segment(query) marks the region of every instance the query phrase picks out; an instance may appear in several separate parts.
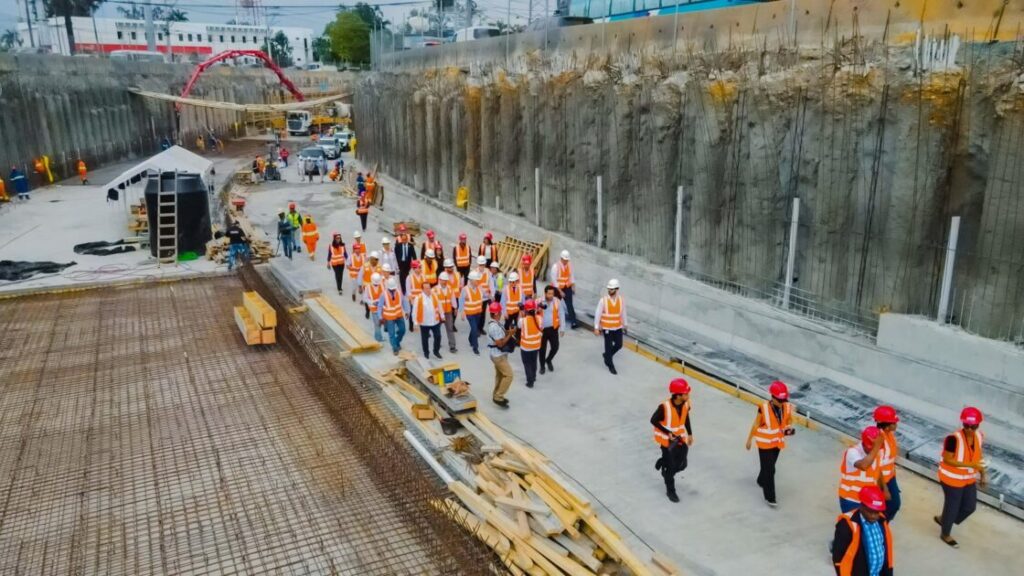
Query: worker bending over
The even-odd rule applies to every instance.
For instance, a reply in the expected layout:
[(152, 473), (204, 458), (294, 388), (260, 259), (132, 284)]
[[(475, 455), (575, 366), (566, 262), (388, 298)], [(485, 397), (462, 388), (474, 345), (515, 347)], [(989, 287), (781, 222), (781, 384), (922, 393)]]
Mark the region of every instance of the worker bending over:
[(341, 234), (336, 232), (332, 237), (332, 243), (328, 246), (327, 263), (328, 269), (332, 270), (335, 278), (338, 294), (343, 294), (343, 281), (347, 256), (347, 250), (342, 238)]
[(883, 492), (877, 486), (866, 486), (858, 495), (858, 506), (839, 515), (835, 526), (832, 556), (836, 576), (892, 576), (894, 572), (894, 540), (885, 514), (886, 502)]
[(557, 287), (561, 293), (566, 306), (567, 318), (570, 328), (574, 329), (578, 327), (578, 324), (573, 302), (575, 283), (573, 268), (570, 259), (570, 254), (567, 250), (563, 250), (560, 255), (560, 259), (551, 267), (548, 279), (549, 283)]
[(752, 440), (757, 444), (760, 467), (757, 483), (762, 489), (765, 501), (773, 508), (777, 503), (775, 484), (776, 461), (786, 445), (784, 437), (795, 434), (795, 430), (792, 426), (792, 418), (793, 406), (788, 402), (789, 395), (788, 388), (782, 381), (774, 381), (769, 388), (771, 399), (762, 403), (758, 409), (746, 441), (746, 449), (750, 451)]
[(665, 485), (667, 498), (673, 502), (680, 502), (675, 487), (675, 475), (685, 470), (688, 464), (688, 451), (693, 442), (689, 398), (691, 387), (685, 379), (678, 378), (671, 381), (669, 385), (670, 398), (666, 400), (656, 409), (651, 418), (651, 423), (654, 428), (654, 439), (661, 449), (661, 455), (655, 463), (655, 469), (661, 471)]
[(941, 516), (934, 516), (935, 522), (941, 525), (941, 540), (953, 548), (959, 548), (957, 541), (950, 536), (953, 524), (961, 524), (975, 511), (977, 502), (977, 485), (986, 486), (988, 481), (986, 465), (983, 450), (984, 436), (978, 429), (983, 419), (981, 411), (973, 407), (967, 407), (962, 410), (960, 418), (962, 425), (961, 429), (945, 438), (938, 474), (944, 497), (944, 503)]
[(895, 408), (888, 406), (879, 406), (873, 413), (874, 420), (881, 433), (882, 446), (880, 450), (880, 468), (883, 480), (885, 482), (889, 497), (886, 506), (886, 516), (889, 523), (894, 520), (901, 506), (901, 494), (899, 486), (896, 480), (896, 459), (899, 455), (897, 438), (895, 433), (899, 419)]
[(613, 361), (613, 356), (623, 347), (623, 337), (627, 330), (627, 317), (625, 304), (618, 292), (620, 287), (619, 281), (613, 278), (606, 284), (607, 294), (599, 300), (595, 313), (594, 335), (604, 335), (604, 364), (612, 374), (618, 374)]

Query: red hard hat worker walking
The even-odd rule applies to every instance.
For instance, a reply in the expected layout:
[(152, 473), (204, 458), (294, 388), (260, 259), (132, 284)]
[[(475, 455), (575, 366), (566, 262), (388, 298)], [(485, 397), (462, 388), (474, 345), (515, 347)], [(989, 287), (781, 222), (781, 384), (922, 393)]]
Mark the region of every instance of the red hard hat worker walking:
[(661, 449), (661, 457), (655, 462), (655, 469), (661, 471), (666, 488), (666, 495), (671, 502), (679, 502), (674, 480), (675, 474), (684, 470), (688, 464), (688, 451), (693, 442), (692, 430), (689, 414), (690, 410), (689, 395), (692, 389), (685, 379), (678, 378), (671, 381), (669, 385), (670, 397), (660, 404), (651, 417), (654, 439)]
[(762, 489), (765, 501), (771, 506), (776, 506), (775, 473), (776, 462), (781, 452), (785, 447), (785, 436), (793, 435), (795, 431), (792, 425), (792, 416), (793, 408), (789, 401), (788, 387), (782, 381), (774, 381), (769, 388), (771, 398), (760, 405), (757, 411), (746, 442), (746, 449), (750, 450), (752, 441), (757, 444), (760, 467), (757, 483)]
[(888, 500), (888, 494), (881, 473), (880, 454), (883, 443), (881, 439), (882, 433), (876, 426), (868, 426), (861, 431), (861, 442), (847, 449), (840, 464), (840, 479), (838, 489), (838, 495), (841, 512), (845, 513), (856, 509), (859, 505), (860, 493), (865, 487), (878, 486)]
[(884, 405), (876, 408), (873, 415), (876, 425), (881, 432), (882, 446), (880, 450), (880, 463), (882, 476), (890, 496), (887, 506), (886, 514), (889, 522), (893, 521), (901, 506), (901, 493), (896, 478), (896, 459), (899, 455), (897, 438), (895, 434), (899, 419), (896, 409), (890, 406)]
[(957, 548), (959, 543), (951, 537), (952, 524), (960, 524), (970, 516), (976, 509), (978, 482), (984, 488), (988, 481), (986, 465), (983, 455), (984, 434), (978, 429), (983, 420), (983, 415), (979, 409), (972, 407), (963, 408), (960, 418), (962, 426), (960, 430), (946, 437), (939, 465), (938, 478), (943, 490), (944, 502), (941, 516), (934, 517), (935, 522), (941, 525), (941, 538), (947, 545)]
[(832, 552), (835, 573), (839, 576), (892, 576), (894, 568), (894, 541), (886, 515), (886, 500), (882, 490), (874, 486), (867, 486), (860, 491), (856, 507), (839, 515), (835, 528)]

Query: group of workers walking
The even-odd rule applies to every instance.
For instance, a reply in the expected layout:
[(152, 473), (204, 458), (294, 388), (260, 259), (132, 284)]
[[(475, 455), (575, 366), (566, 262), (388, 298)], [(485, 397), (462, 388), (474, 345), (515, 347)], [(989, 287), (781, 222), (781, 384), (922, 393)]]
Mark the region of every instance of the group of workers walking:
[[(0, 201), (10, 201), (7, 189), (8, 184), (12, 187), (19, 200), (31, 200), (30, 183), (25, 171), (21, 170), (17, 165), (12, 165), (7, 177), (7, 183), (0, 177)], [(49, 157), (44, 155), (33, 160), (33, 169), (40, 179), (43, 185), (52, 184), (55, 180)], [(87, 165), (83, 159), (75, 161), (75, 170), (82, 185), (89, 185)]]

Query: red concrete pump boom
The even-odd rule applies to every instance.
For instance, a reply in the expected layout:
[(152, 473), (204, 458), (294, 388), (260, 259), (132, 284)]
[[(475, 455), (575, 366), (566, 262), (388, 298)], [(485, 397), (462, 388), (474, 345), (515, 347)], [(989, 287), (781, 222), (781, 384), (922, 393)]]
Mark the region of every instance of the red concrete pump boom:
[[(261, 59), (277, 76), (281, 82), (298, 101), (304, 101), (304, 96), (298, 89), (284, 74), (280, 67), (276, 65), (268, 55), (259, 50), (237, 49), (222, 51), (197, 65), (181, 94), (182, 99), (189, 95), (200, 75), (217, 62), (227, 59), (243, 56), (250, 56)], [(181, 103), (177, 103), (175, 108), (180, 111)]]

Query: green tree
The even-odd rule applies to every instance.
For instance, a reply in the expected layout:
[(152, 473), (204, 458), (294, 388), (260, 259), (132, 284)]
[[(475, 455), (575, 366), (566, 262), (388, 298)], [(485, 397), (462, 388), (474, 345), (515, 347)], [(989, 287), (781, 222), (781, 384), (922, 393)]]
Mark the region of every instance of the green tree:
[(335, 60), (355, 64), (361, 64), (370, 62), (370, 27), (356, 11), (345, 10), (338, 13), (334, 22), (327, 26), (327, 35), (330, 40), (332, 52)]
[(47, 17), (51, 17), (58, 16), (63, 18), (69, 45), (69, 51), (72, 55), (76, 53), (74, 32), (71, 18), (74, 16), (89, 16), (93, 14), (103, 2), (105, 0), (43, 0), (45, 13)]
[(366, 24), (372, 30), (387, 28), (390, 22), (384, 19), (381, 11), (379, 7), (375, 5), (371, 5), (363, 2), (358, 2), (354, 7), (348, 8), (343, 6), (338, 8), (340, 12), (347, 11), (355, 12)]
[(316, 62), (329, 63), (334, 61), (330, 39), (325, 35), (313, 39), (312, 44), (312, 53), (313, 61)]
[(280, 67), (290, 67), (293, 63), (292, 52), (292, 48), (287, 36), (282, 31), (278, 31), (270, 40), (268, 48), (266, 41), (264, 44), (264, 49), (268, 54), (272, 56), (273, 61)]

